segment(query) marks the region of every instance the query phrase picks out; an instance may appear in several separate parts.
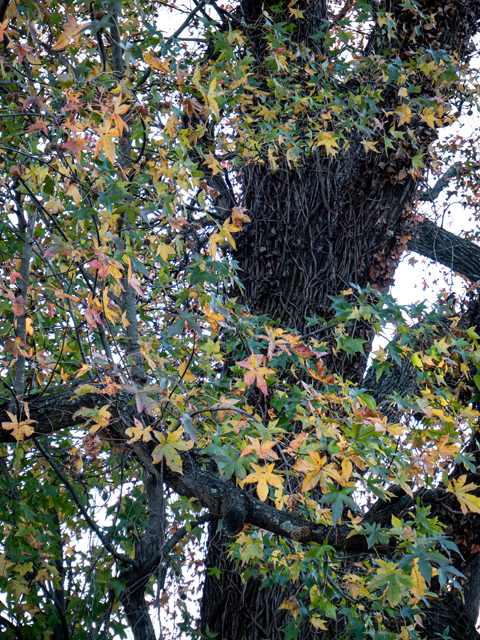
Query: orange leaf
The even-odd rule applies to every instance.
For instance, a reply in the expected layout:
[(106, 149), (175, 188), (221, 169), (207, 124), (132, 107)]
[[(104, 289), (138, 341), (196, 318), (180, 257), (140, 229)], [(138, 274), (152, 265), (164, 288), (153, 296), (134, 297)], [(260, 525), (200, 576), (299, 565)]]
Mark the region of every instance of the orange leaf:
[(247, 360), (235, 363), (248, 370), (244, 375), (245, 382), (250, 386), (256, 382), (258, 388), (266, 395), (268, 395), (267, 384), (264, 376), (270, 374), (274, 374), (275, 371), (264, 366), (265, 360), (265, 356), (252, 354)]
[(69, 44), (72, 38), (77, 45), (82, 30), (91, 25), (93, 23), (78, 24), (76, 20), (72, 15), (68, 14), (67, 17), (67, 22), (61, 35), (52, 49), (61, 49), (67, 47)]

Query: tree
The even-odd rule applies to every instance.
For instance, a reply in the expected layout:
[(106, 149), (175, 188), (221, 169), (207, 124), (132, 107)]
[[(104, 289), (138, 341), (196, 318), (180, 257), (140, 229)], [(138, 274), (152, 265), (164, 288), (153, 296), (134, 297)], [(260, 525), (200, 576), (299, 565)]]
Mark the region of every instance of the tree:
[[(124, 638), (128, 627), (136, 640), (153, 640), (161, 616), (164, 635), (227, 638), (479, 638), (475, 628), (479, 607), (479, 400), (478, 347), (480, 252), (474, 238), (457, 237), (420, 214), (422, 201), (435, 202), (444, 188), (455, 188), (473, 215), (478, 211), (476, 139), (438, 134), (475, 106), (478, 89), (473, 59), (480, 16), (479, 0), (374, 0), (271, 3), (243, 0), (232, 8), (195, 0), (193, 8), (144, 2), (0, 2), (2, 258), (0, 481), (1, 485), (0, 624), (6, 638)], [(402, 308), (388, 294), (400, 256), (409, 247), (464, 276), (471, 284), (463, 301), (444, 295), (432, 310), (423, 304)], [(197, 541), (208, 522), (209, 536), (199, 625), (188, 601), (200, 588), (192, 573), (203, 563)], [(396, 337), (367, 363), (374, 338), (393, 324)], [(179, 16), (169, 36), (161, 27), (169, 11)]]

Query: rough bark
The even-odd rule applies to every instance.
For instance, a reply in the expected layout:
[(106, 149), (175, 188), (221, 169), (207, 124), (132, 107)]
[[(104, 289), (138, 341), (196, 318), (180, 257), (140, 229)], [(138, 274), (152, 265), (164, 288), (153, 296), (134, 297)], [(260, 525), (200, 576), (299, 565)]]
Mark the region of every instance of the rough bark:
[[(391, 284), (392, 265), (382, 266), (382, 257), (387, 263), (400, 244), (399, 240), (406, 223), (405, 208), (412, 200), (417, 186), (411, 178), (404, 184), (391, 185), (374, 159), (368, 159), (357, 149), (341, 160), (330, 160), (315, 154), (305, 160), (304, 166), (293, 168), (284, 167), (274, 172), (263, 166), (248, 167), (244, 175), (244, 203), (253, 218), (239, 239), (236, 257), (242, 269), (242, 283), (245, 287), (244, 299), (254, 313), (264, 313), (302, 331), (309, 316), (329, 317), (330, 295), (336, 295), (352, 283), (364, 286), (370, 281), (382, 287)], [(354, 162), (360, 153), (362, 160)]]
[(413, 226), (412, 236), (408, 244), (408, 248), (441, 264), (471, 281), (476, 283), (480, 278), (480, 247), (467, 240), (456, 235), (443, 228), (439, 227), (427, 218)]

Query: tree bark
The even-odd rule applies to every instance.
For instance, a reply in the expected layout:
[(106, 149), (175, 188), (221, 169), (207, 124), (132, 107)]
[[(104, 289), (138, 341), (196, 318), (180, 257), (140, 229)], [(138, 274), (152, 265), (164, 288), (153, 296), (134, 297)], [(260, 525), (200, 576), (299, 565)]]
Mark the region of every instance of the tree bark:
[(480, 247), (470, 241), (456, 235), (426, 219), (413, 226), (412, 236), (408, 243), (408, 248), (443, 265), (473, 282), (480, 280)]

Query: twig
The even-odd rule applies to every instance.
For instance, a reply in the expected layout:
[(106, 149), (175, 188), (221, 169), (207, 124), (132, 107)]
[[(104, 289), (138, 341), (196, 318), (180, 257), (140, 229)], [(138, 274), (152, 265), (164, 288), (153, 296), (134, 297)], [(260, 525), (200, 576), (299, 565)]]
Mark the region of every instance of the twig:
[(13, 630), (18, 640), (23, 640), (23, 637), (19, 627), (7, 619), (2, 616), (0, 616), (0, 624), (4, 626)]
[[(96, 32), (96, 39), (99, 46), (100, 55), (102, 60), (103, 66), (103, 71), (106, 72), (107, 64), (107, 58), (102, 36), (103, 30), (102, 28), (98, 28)], [(95, 22), (94, 2), (90, 3), (90, 12), (92, 23)]]
[(257, 422), (257, 423), (262, 424), (260, 420), (250, 413), (243, 409), (232, 406), (219, 406), (215, 407), (212, 407), (201, 409), (196, 410), (187, 415), (191, 418), (199, 414), (208, 412), (231, 411), (237, 412), (250, 418)]
[[(201, 0), (189, 14), (185, 20), (180, 26), (174, 33), (174, 34), (167, 39), (164, 44), (167, 46), (175, 39), (180, 35), (189, 24), (193, 18), (198, 12), (202, 10), (206, 3), (205, 0)], [(135, 90), (139, 89), (148, 79), (150, 77), (152, 69), (149, 66), (135, 86)]]
[(38, 439), (34, 436), (33, 441), (39, 450), (46, 459), (59, 479), (61, 480), (71, 495), (73, 500), (82, 514), (88, 525), (96, 534), (104, 546), (114, 558), (121, 562), (127, 563), (133, 567), (137, 567), (138, 565), (136, 561), (123, 554), (119, 554), (113, 547), (98, 526), (92, 519), (81, 502), (75, 490), (67, 478), (60, 470), (54, 461), (52, 456), (45, 449)]
[(15, 485), (11, 477), (7, 467), (5, 463), (4, 458), (0, 458), (0, 467), (2, 470), (5, 476), (14, 496), (17, 501), (17, 502), (21, 502), (21, 497), (16, 486)]

